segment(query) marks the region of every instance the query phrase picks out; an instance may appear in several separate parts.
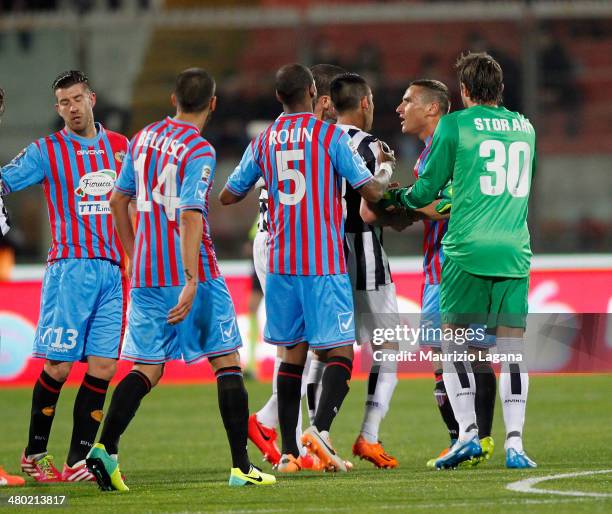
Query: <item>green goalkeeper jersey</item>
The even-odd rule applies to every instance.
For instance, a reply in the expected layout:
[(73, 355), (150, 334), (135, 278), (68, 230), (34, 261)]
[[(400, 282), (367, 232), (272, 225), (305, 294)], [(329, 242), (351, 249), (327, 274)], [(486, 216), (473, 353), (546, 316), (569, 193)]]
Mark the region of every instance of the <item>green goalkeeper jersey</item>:
[(478, 275), (508, 277), (525, 277), (529, 275), (531, 252), (527, 218), (529, 193), (536, 162), (534, 128), (524, 116), (501, 107), (478, 105), (442, 117), (435, 132), (427, 165), (412, 189), (404, 197), (404, 203), (411, 208), (420, 208), (435, 200), (439, 192), (451, 178), (453, 186), (453, 201), (448, 230), (443, 240), (444, 254), (467, 272)]

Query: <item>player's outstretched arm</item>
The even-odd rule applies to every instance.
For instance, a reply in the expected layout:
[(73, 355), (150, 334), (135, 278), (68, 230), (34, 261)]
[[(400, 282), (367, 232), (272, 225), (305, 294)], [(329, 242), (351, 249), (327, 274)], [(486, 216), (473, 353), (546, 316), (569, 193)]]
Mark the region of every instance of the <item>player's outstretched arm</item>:
[(134, 241), (135, 237), (129, 211), (132, 197), (115, 190), (112, 194), (109, 202), (114, 224), (125, 253), (128, 258), (128, 264), (127, 273), (130, 278), (132, 274), (132, 267), (134, 252)]
[(225, 186), (219, 195), (219, 199), (222, 205), (229, 205), (237, 203), (241, 201), (246, 195), (241, 196), (236, 194), (229, 190), (227, 186)]
[(393, 151), (386, 145), (379, 141), (378, 168), (372, 180), (371, 180), (358, 189), (359, 194), (367, 201), (372, 203), (376, 203), (382, 199), (384, 194), (387, 190), (395, 167), (396, 161)]
[(260, 169), (256, 162), (253, 141), (246, 149), (240, 162), (230, 176), (219, 196), (220, 202), (224, 205), (228, 205), (236, 203), (240, 201), (245, 197), (252, 187), (258, 183), (262, 177)]
[(387, 211), (380, 206), (376, 204), (369, 202), (362, 198), (360, 208), (360, 215), (364, 222), (370, 225), (381, 226), (388, 226), (398, 231), (402, 231), (413, 223), (418, 218), (414, 211), (405, 209), (395, 209), (391, 211)]
[(177, 305), (169, 310), (167, 320), (169, 324), (176, 324), (184, 320), (190, 311), (197, 291), (198, 277), (198, 260), (200, 253), (200, 245), (203, 229), (202, 213), (198, 210), (182, 210), (180, 217), (180, 243), (181, 255), (184, 272), (185, 284), (179, 297)]

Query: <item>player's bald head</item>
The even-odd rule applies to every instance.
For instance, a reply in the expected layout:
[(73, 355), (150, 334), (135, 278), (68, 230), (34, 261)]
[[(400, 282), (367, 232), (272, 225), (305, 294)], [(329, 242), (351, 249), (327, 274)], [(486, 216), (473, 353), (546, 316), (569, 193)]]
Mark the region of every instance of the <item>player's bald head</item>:
[(208, 108), (211, 100), (215, 93), (216, 85), (214, 80), (211, 75), (201, 68), (189, 68), (180, 73), (176, 79), (174, 91), (176, 98), (177, 105), (183, 113), (198, 113), (203, 111)]
[(284, 105), (292, 107), (298, 104), (304, 100), (311, 87), (314, 83), (313, 75), (307, 67), (297, 63), (284, 65), (276, 72), (275, 87), (278, 98)]

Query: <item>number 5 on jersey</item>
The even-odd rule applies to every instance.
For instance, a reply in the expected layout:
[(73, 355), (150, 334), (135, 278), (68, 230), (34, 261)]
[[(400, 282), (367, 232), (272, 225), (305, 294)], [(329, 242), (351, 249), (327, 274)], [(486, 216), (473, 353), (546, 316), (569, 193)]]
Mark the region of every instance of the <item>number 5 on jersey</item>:
[[(157, 183), (152, 192), (152, 197), (154, 202), (163, 206), (167, 217), (169, 221), (175, 221), (176, 217), (176, 211), (179, 207), (180, 199), (177, 195), (177, 185), (176, 181), (177, 167), (175, 164), (166, 164), (157, 179)], [(152, 202), (147, 199), (147, 191), (145, 183), (145, 167), (146, 155), (142, 153), (134, 163), (134, 167), (138, 178), (137, 210), (141, 212), (150, 212), (152, 208)], [(163, 185), (163, 193), (160, 191)]]
[(304, 161), (304, 149), (298, 149), (296, 150), (285, 150), (276, 152), (276, 165), (279, 183), (286, 180), (290, 180), (294, 182), (295, 186), (294, 193), (286, 193), (279, 190), (279, 200), (281, 204), (288, 205), (295, 205), (299, 203), (305, 195), (306, 189), (306, 183), (304, 175), (298, 170), (289, 167), (289, 162), (296, 161)]

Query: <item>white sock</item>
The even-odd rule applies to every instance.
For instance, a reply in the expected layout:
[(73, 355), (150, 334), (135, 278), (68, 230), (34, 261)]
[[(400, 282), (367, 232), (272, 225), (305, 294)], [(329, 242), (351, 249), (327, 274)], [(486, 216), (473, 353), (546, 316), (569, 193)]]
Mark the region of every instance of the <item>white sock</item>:
[[(317, 406), (319, 402), (321, 391), (320, 383), (326, 364), (317, 358), (312, 358), (306, 382), (308, 401), (308, 412), (310, 424), (311, 426), (313, 424)], [(310, 393), (314, 390), (314, 394)]]
[(524, 344), (522, 338), (497, 338), (496, 346), (500, 355), (514, 356), (520, 355), (523, 362), (502, 362), (499, 384), (499, 390), (506, 433), (505, 450), (512, 448), (519, 452), (523, 452), (522, 435), (524, 425), (529, 383), (529, 378), (524, 353)]
[[(388, 362), (383, 360), (380, 364), (378, 363), (373, 364), (367, 386), (368, 387), (364, 417), (360, 434), (370, 443), (377, 443), (379, 440), (379, 428), (382, 420), (388, 411), (392, 395), (397, 384), (397, 362)], [(396, 350), (390, 350), (392, 353)]]
[[(443, 362), (443, 378), (448, 397), (459, 426), (459, 435), (458, 440), (463, 442), (473, 437), (474, 433), (477, 433), (477, 425), (475, 409), (475, 378), (469, 361), (460, 361), (457, 357), (467, 351), (466, 347), (452, 343), (443, 341), (442, 345), (444, 357), (448, 357)], [(451, 359), (454, 354), (456, 359)]]
[(268, 428), (275, 428), (278, 424), (278, 412), (277, 389), (277, 380), (278, 370), (283, 358), (277, 357), (276, 356), (275, 360), (272, 384), (272, 394), (266, 403), (256, 414), (257, 420)]
[[(307, 385), (305, 380), (302, 380), (301, 392), (300, 407), (298, 413), (298, 422), (296, 428), (296, 437), (297, 445), (301, 455), (305, 455), (307, 451), (303, 446), (301, 441), (302, 431), (303, 418), (302, 411), (302, 400), (306, 397)], [(313, 352), (307, 352), (307, 358), (305, 363), (303, 375), (308, 376), (309, 371), (312, 360)]]

